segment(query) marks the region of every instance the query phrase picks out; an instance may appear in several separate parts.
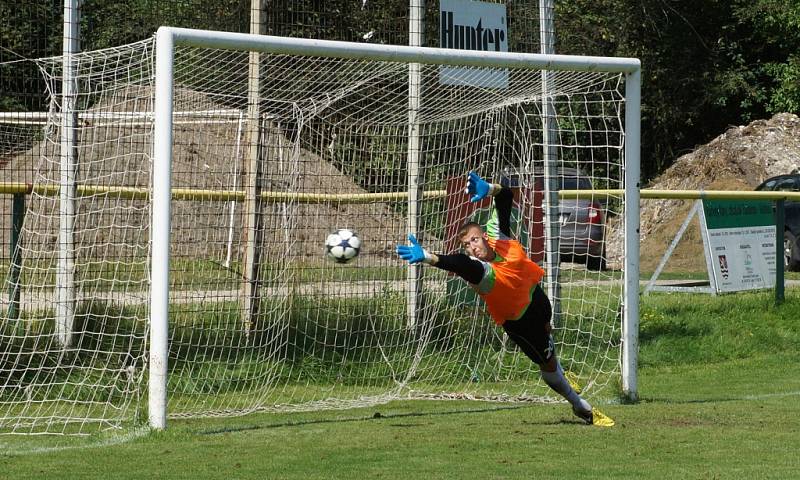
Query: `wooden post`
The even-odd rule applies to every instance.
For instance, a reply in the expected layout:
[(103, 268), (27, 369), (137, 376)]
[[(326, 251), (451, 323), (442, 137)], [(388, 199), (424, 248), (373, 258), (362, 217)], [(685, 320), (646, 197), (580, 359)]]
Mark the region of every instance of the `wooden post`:
[(12, 226), (10, 240), (10, 257), (11, 261), (9, 273), (9, 295), (8, 320), (16, 320), (19, 318), (20, 296), (20, 279), (22, 256), (19, 240), (24, 219), (25, 209), (25, 198), (23, 193), (18, 193), (13, 195), (12, 211)]
[[(259, 89), (260, 85), (260, 53), (252, 50), (249, 54), (248, 105), (246, 142), (248, 147), (244, 209), (245, 214), (244, 245), (245, 245), (244, 276), (241, 289), (244, 301), (243, 319), (245, 331), (248, 336), (259, 312), (260, 301), (259, 288), (259, 263), (262, 234), (261, 209), (261, 150)], [(250, 30), (252, 34), (262, 34), (262, 15), (261, 0), (251, 0), (251, 19)]]

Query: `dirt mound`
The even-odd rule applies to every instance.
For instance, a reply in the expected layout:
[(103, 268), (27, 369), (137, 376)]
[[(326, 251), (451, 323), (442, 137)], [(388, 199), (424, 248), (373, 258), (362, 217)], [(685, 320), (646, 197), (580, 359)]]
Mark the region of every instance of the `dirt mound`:
[[(333, 202), (306, 204), (293, 201), (275, 201), (264, 204), (262, 256), (267, 262), (284, 263), (290, 259), (311, 263), (324, 262), (324, 241), (328, 233), (338, 228), (355, 228), (365, 245), (359, 263), (380, 262), (392, 255), (394, 244), (405, 230), (405, 218), (384, 202), (341, 203)], [(187, 89), (175, 89), (176, 122), (173, 141), (172, 185), (174, 189), (191, 189), (209, 191), (242, 190), (247, 178), (242, 172), (245, 161), (243, 126), (238, 116), (225, 116), (226, 106), (203, 94)], [(82, 114), (79, 135), (77, 184), (85, 185), (120, 186), (145, 189), (149, 187), (152, 170), (150, 147), (151, 125), (136, 116), (136, 121), (109, 119), (111, 115), (152, 110), (152, 90), (145, 86), (127, 88), (112, 92), (89, 111)], [(346, 194), (363, 195), (367, 192), (320, 154), (301, 148), (296, 139), (297, 133), (286, 132), (278, 123), (264, 123), (264, 145), (263, 190), (288, 194)], [(75, 226), (77, 243), (86, 257), (125, 257), (133, 247), (143, 249), (149, 237), (149, 208), (146, 200), (132, 200), (119, 203), (103, 194), (82, 199)], [(180, 240), (173, 249), (176, 256), (212, 255), (224, 259), (230, 243), (235, 257), (244, 251), (244, 210), (241, 202), (231, 207), (229, 202), (174, 201), (172, 205), (172, 236)], [(58, 133), (56, 128), (48, 138), (35, 143), (22, 153), (7, 158), (0, 170), (4, 182), (58, 185), (60, 177), (60, 155)], [(55, 251), (59, 227), (57, 197), (36, 195), (28, 198), (25, 241), (29, 248), (44, 252)], [(0, 228), (9, 231), (10, 214), (0, 217)], [(190, 114), (217, 112), (200, 122)]]
[[(668, 169), (645, 188), (651, 189), (680, 190), (751, 190), (770, 176), (800, 171), (800, 118), (794, 114), (780, 113), (767, 120), (757, 120), (745, 126), (732, 127), (712, 141), (681, 157)], [(653, 272), (690, 210), (693, 201), (685, 200), (666, 200), (644, 199), (640, 203), (641, 261), (640, 271)], [(670, 260), (665, 271), (703, 271), (705, 266), (697, 222), (693, 221)], [(621, 224), (622, 218), (615, 218), (609, 222), (608, 245), (609, 267), (620, 268), (622, 263), (623, 242)]]

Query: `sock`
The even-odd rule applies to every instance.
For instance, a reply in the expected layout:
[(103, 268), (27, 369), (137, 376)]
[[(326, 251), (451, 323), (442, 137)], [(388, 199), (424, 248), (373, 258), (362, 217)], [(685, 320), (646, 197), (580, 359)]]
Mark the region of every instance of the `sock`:
[(556, 371), (552, 372), (548, 372), (543, 370), (540, 371), (542, 378), (551, 388), (562, 396), (576, 409), (583, 411), (590, 411), (592, 407), (574, 391), (564, 376), (561, 366), (558, 363)]

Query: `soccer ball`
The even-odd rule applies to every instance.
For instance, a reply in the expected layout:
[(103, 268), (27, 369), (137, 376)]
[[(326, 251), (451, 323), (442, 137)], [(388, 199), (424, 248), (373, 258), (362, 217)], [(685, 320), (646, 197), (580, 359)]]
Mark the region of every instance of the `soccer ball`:
[(328, 235), (325, 244), (326, 254), (336, 262), (344, 264), (350, 262), (359, 254), (361, 245), (361, 240), (352, 230), (346, 229), (339, 229)]

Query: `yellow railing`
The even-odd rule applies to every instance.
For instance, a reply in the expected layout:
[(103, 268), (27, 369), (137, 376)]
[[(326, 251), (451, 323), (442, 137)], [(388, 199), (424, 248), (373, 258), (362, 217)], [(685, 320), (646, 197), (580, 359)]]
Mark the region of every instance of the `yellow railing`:
[[(641, 189), (640, 199), (721, 199), (800, 200), (800, 192), (772, 191), (685, 190)], [(293, 201), (299, 203), (362, 203), (403, 200), (409, 195), (405, 192), (342, 194), (332, 194), (264, 191), (260, 194), (264, 201), (271, 202)], [(172, 199), (179, 200), (234, 201), (240, 202), (244, 200), (246, 194), (242, 191), (175, 188), (172, 192)], [(89, 185), (78, 185), (76, 191), (77, 196), (86, 196), (106, 194), (126, 199), (138, 199), (145, 200), (149, 198), (149, 192), (146, 188), (132, 187)], [(52, 184), (0, 183), (0, 194), (28, 194), (35, 193), (45, 196), (58, 196), (60, 186)], [(596, 189), (594, 190), (561, 190), (558, 196), (563, 199), (608, 197), (621, 198), (625, 195), (623, 189)], [(443, 198), (446, 194), (446, 190), (431, 190), (424, 192), (424, 198)]]
[[(646, 199), (742, 199), (777, 200), (782, 199), (800, 201), (800, 192), (772, 191), (740, 191), (718, 190), (673, 190), (651, 189), (641, 189), (639, 198)], [(619, 189), (600, 189), (598, 190), (563, 190), (559, 192), (559, 198), (588, 198), (609, 197), (622, 198), (625, 190)]]
[[(323, 194), (267, 191), (261, 193), (261, 198), (267, 202), (276, 202), (291, 201), (299, 203), (363, 203), (402, 200), (408, 197), (408, 192), (344, 194)], [(244, 200), (246, 194), (242, 191), (175, 188), (172, 192), (172, 199), (179, 200), (234, 201), (240, 202)], [(148, 200), (150, 195), (148, 189), (135, 187), (80, 185), (76, 189), (76, 195), (80, 197), (96, 195), (110, 195), (118, 198), (129, 199)], [(61, 188), (56, 184), (0, 183), (0, 194), (29, 194), (34, 193), (45, 196), (57, 196)], [(424, 198), (440, 198), (446, 196), (446, 191), (441, 190), (424, 191)]]

